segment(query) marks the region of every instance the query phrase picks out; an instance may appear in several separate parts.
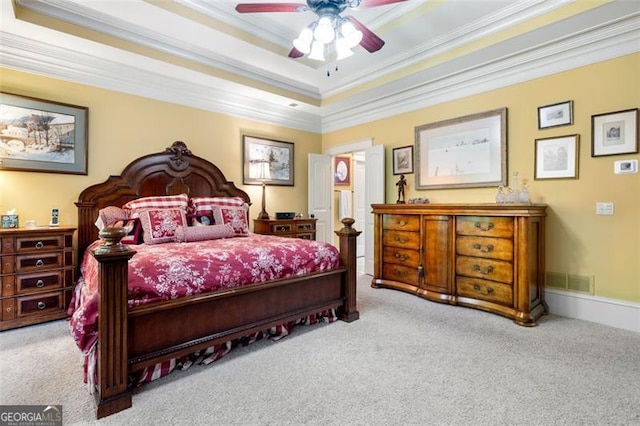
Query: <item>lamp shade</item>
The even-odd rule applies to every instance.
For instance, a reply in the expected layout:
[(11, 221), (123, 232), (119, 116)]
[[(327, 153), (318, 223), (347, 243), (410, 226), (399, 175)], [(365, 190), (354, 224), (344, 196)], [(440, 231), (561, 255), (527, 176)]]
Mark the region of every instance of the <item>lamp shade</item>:
[(337, 59), (338, 60), (344, 59), (354, 54), (350, 48), (346, 39), (342, 36), (338, 36), (335, 43)]
[(324, 49), (325, 47), (323, 43), (318, 41), (314, 41), (311, 46), (311, 52), (308, 57), (310, 59), (316, 60), (323, 61), (325, 60), (324, 55)]
[(358, 45), (361, 41), (363, 37), (363, 33), (355, 28), (355, 27), (351, 21), (345, 19), (341, 21), (340, 31), (342, 35), (346, 40), (348, 47), (352, 48)]
[(333, 19), (327, 16), (322, 16), (319, 20), (317, 25), (313, 33), (315, 40), (324, 44), (327, 44), (334, 40), (335, 36), (335, 32), (333, 26)]
[(311, 49), (311, 44), (313, 40), (313, 33), (311, 29), (307, 26), (293, 42), (293, 46), (299, 51), (304, 54), (310, 53)]

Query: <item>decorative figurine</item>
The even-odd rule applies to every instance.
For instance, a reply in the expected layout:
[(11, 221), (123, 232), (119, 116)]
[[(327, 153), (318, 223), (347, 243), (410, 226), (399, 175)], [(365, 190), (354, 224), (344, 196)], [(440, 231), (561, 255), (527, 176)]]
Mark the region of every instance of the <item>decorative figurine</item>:
[(398, 188), (398, 199), (396, 203), (399, 204), (405, 204), (405, 187), (407, 184), (407, 182), (404, 175), (402, 173), (399, 180), (396, 184)]

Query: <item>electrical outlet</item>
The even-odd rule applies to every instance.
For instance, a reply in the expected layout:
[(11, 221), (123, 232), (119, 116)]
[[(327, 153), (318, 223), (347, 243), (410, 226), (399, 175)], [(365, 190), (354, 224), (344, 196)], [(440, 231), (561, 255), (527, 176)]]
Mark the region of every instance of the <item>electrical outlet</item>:
[(614, 213), (614, 203), (612, 202), (597, 202), (596, 205), (596, 214), (599, 215), (613, 215)]

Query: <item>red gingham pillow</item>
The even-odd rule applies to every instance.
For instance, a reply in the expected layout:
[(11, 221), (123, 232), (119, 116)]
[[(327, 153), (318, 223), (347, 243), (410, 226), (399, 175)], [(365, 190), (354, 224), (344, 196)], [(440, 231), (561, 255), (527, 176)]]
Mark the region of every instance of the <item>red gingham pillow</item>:
[(179, 194), (181, 195), (169, 196), (154, 196), (144, 197), (127, 202), (122, 208), (131, 211), (130, 217), (133, 218), (138, 217), (140, 211), (147, 209), (162, 209), (175, 208), (184, 210), (186, 212), (188, 205), (189, 199), (186, 194)]
[(249, 231), (247, 215), (248, 213), (248, 204), (245, 203), (241, 206), (221, 206), (213, 207), (213, 214), (216, 224), (228, 224), (232, 226), (236, 235), (248, 235)]
[(143, 239), (146, 244), (156, 244), (174, 241), (175, 232), (179, 226), (187, 227), (186, 215), (183, 209), (147, 209), (139, 212), (139, 216), (143, 230)]
[(246, 202), (242, 198), (238, 197), (191, 197), (191, 203), (193, 207), (196, 212), (211, 210), (215, 207), (238, 206), (243, 206)]

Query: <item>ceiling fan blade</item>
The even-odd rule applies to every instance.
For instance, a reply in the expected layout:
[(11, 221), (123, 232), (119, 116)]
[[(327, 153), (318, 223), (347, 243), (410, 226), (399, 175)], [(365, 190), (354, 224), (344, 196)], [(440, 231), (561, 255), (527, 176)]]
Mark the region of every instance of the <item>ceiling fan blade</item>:
[(363, 37), (360, 44), (364, 49), (372, 53), (379, 50), (384, 46), (385, 42), (379, 37), (360, 22), (352, 16), (346, 16), (345, 18), (350, 20), (356, 28), (363, 33)]
[(289, 53), (288, 56), (291, 58), (298, 58), (304, 56), (304, 54), (294, 47)]
[(362, 0), (359, 6), (357, 7), (368, 8), (369, 8), (381, 6), (389, 4), (398, 3), (408, 1), (406, 0)]
[(306, 4), (298, 3), (241, 3), (236, 6), (235, 10), (240, 13), (251, 13), (274, 12), (298, 12), (307, 10), (308, 8)]

